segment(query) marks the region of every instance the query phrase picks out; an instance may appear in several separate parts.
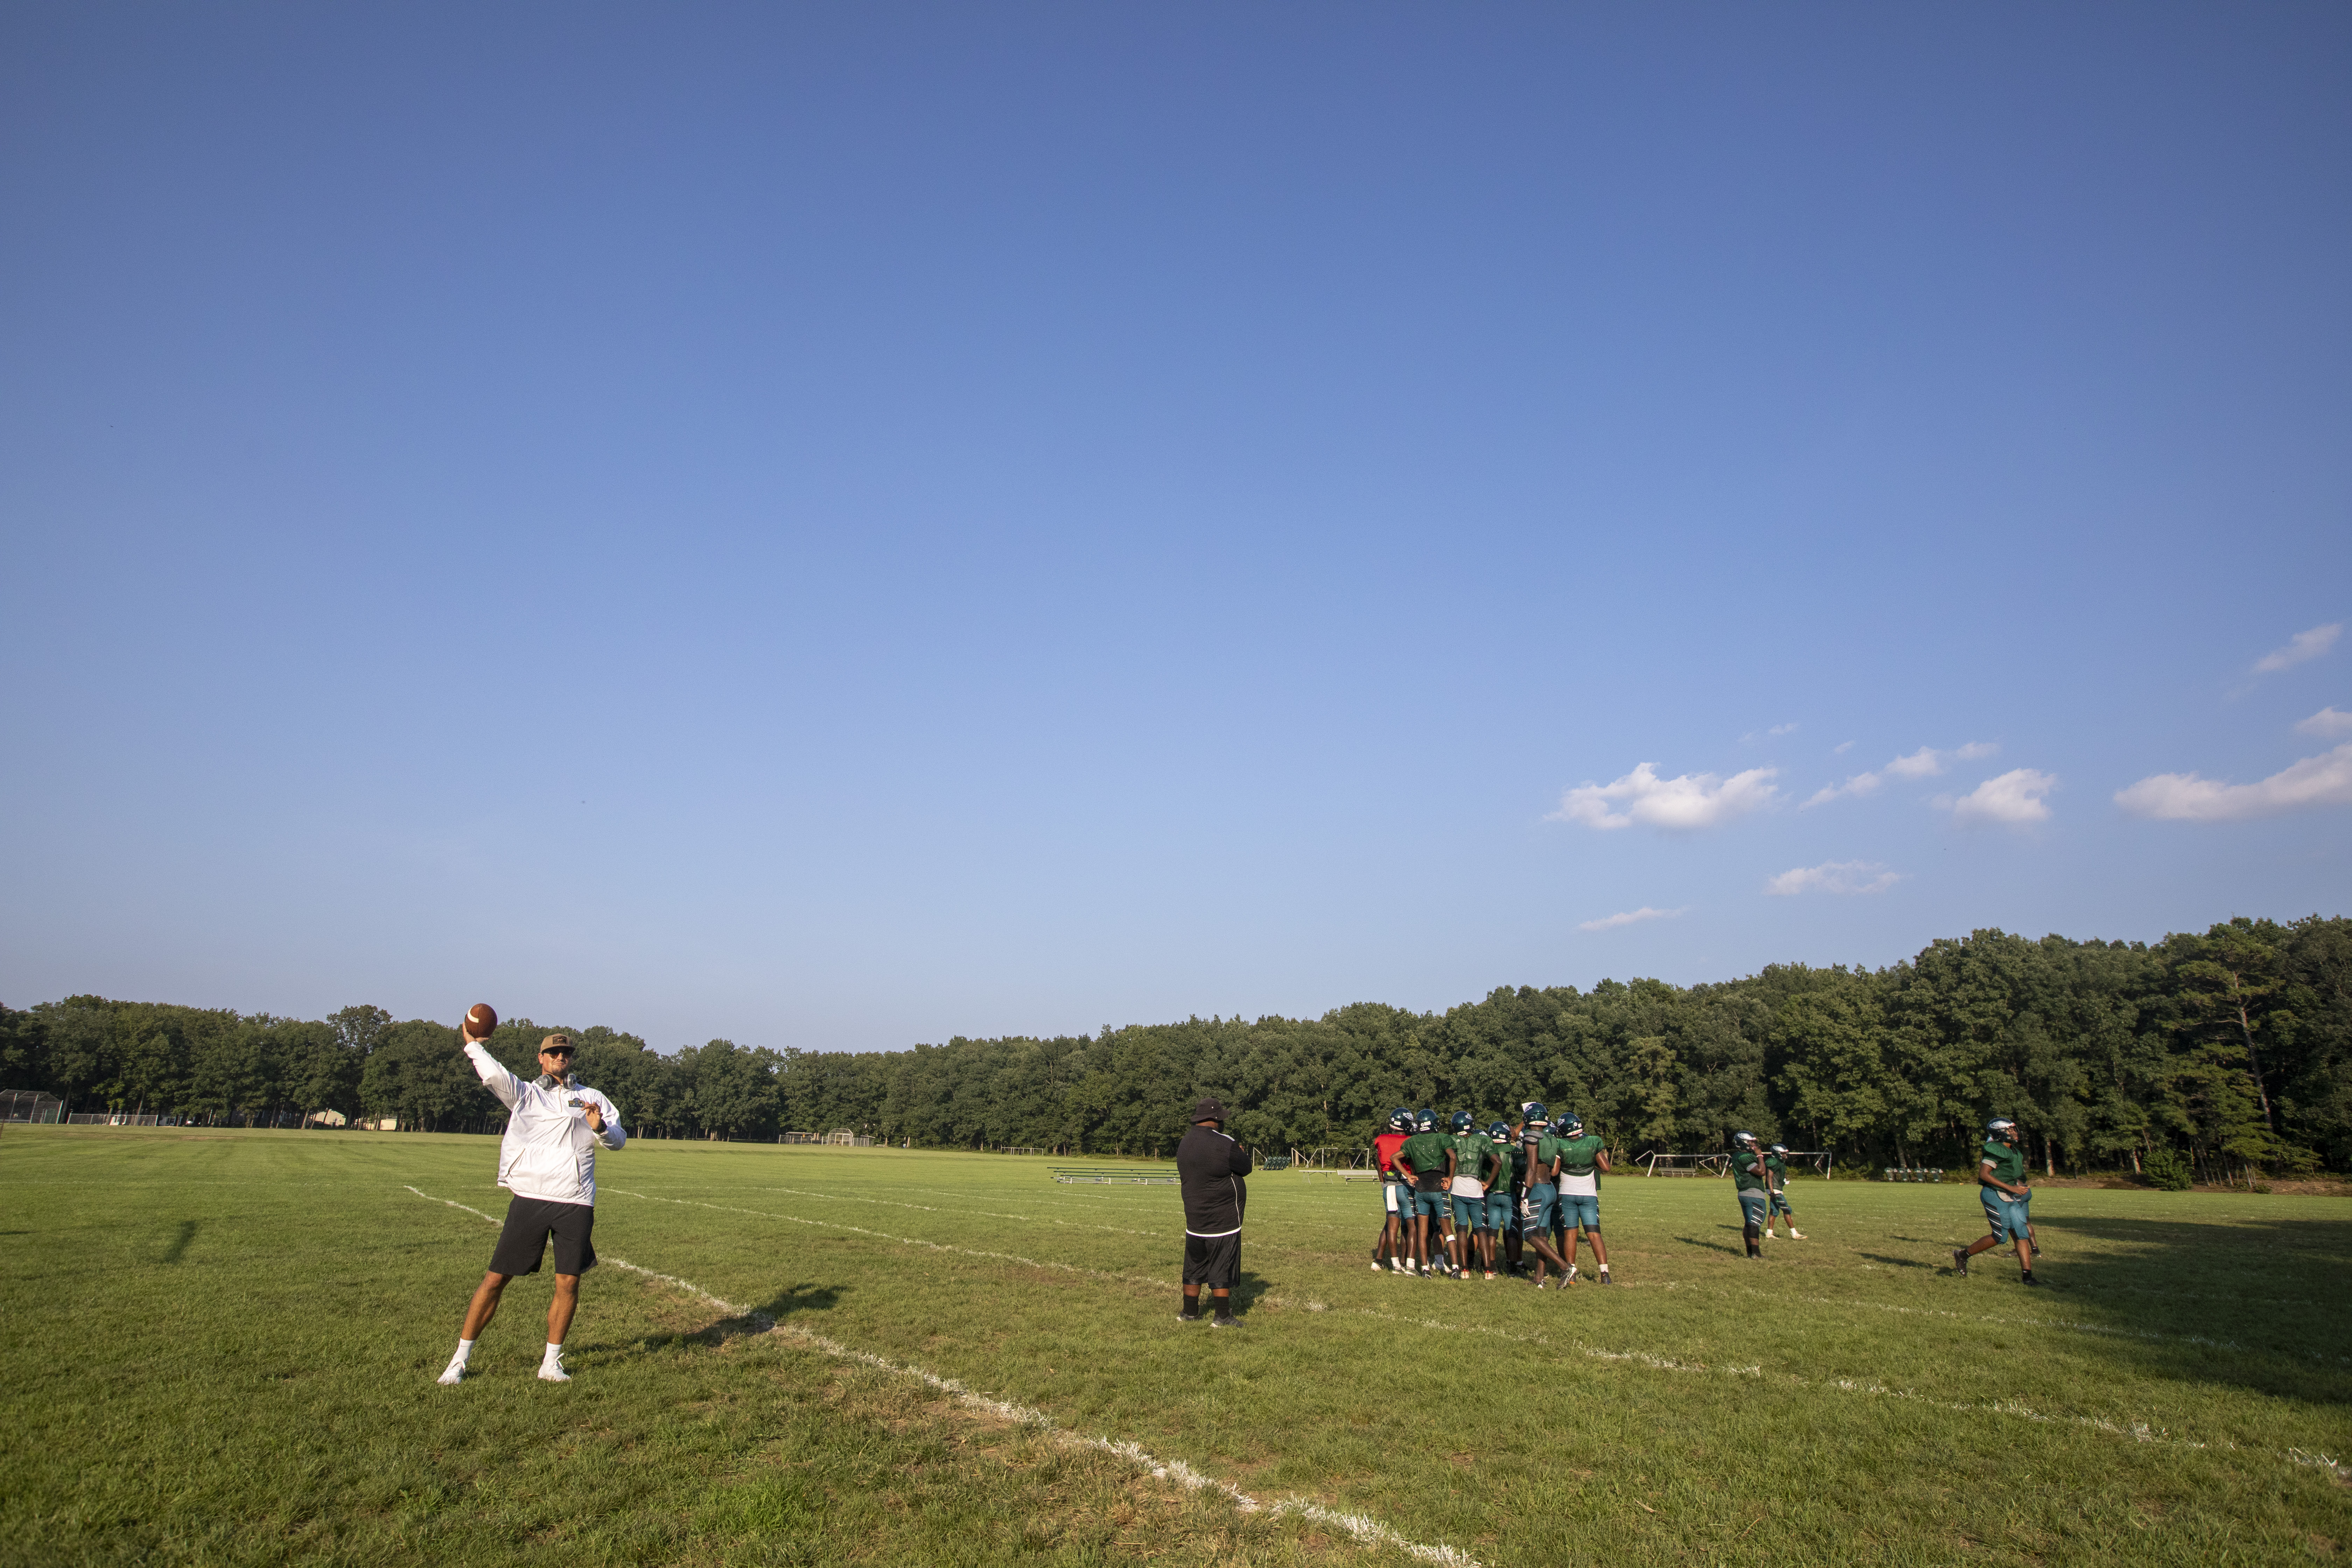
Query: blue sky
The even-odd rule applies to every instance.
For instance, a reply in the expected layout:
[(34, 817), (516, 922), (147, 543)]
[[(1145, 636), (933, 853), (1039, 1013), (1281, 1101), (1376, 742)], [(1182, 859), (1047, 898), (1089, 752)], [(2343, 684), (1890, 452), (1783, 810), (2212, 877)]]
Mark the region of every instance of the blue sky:
[(1382, 1001), (1439, 1008), (1502, 984), (1728, 978), (1776, 961), (1884, 964), (1970, 928), (2149, 939), (2231, 914), (2347, 913), (2352, 826), (2352, 13), (2325, 5), (2247, 7), (876, 6), (15, 7), (0, 19), (0, 1001), (87, 992), (313, 1016), (356, 1000), (449, 1020), (481, 998), (509, 1014), (814, 1050)]

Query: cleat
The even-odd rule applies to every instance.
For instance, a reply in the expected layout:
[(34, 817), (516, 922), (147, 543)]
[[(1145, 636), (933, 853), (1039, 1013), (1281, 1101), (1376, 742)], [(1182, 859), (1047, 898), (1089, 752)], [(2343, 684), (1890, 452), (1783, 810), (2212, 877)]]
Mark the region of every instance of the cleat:
[(1801, 1239), (1805, 1238), (1802, 1233), (1791, 1227), (1788, 1234), (1790, 1239)]
[(1561, 1282), (1563, 1287), (1573, 1283), (1579, 1277), (1580, 1271), (1579, 1266), (1570, 1265)]
[(537, 1373), (539, 1380), (553, 1383), (562, 1383), (571, 1381), (571, 1376), (564, 1369), (559, 1357), (544, 1358)]
[(1384, 1266), (1381, 1261), (1375, 1260), (1370, 1263), (1371, 1270), (1377, 1274), (1384, 1270)]
[(1197, 1311), (1180, 1311), (1177, 1315), (1177, 1321), (1183, 1323), (1200, 1322), (1202, 1315)]
[(1961, 1277), (1966, 1277), (1969, 1272), (1968, 1254), (1964, 1248), (1954, 1248), (1951, 1254), (1955, 1269)]
[(1229, 1313), (1221, 1313), (1213, 1318), (1211, 1323), (1212, 1330), (1238, 1328), (1238, 1320)]
[(457, 1386), (462, 1380), (467, 1370), (464, 1363), (453, 1360), (436, 1380), (440, 1385)]
[(1490, 1281), (1496, 1278), (1496, 1274), (1493, 1270), (1488, 1270), (1484, 1273), (1484, 1279)]
[(1604, 1268), (1598, 1275), (1595, 1282), (1600, 1285), (1607, 1285), (1612, 1283), (1611, 1274)]
[(2021, 1283), (2030, 1288), (2041, 1288), (2041, 1282), (2030, 1272), (2021, 1276)]

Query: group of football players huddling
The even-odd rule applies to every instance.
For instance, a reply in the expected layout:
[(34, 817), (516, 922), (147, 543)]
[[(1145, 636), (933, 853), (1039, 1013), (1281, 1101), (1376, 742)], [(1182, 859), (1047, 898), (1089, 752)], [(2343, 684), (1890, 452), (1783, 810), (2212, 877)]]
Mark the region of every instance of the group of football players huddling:
[[(1496, 1119), (1481, 1131), (1473, 1113), (1457, 1110), (1442, 1131), (1435, 1110), (1396, 1109), (1373, 1144), (1383, 1195), (1384, 1223), (1370, 1267), (1400, 1273), (1469, 1279), (1475, 1267), (1488, 1279), (1528, 1272), (1529, 1253), (1537, 1289), (1565, 1288), (1581, 1276), (1577, 1260), (1580, 1237), (1590, 1244), (1599, 1285), (1612, 1282), (1600, 1221), (1599, 1177), (1611, 1170), (1604, 1141), (1571, 1112), (1553, 1120), (1544, 1104), (1523, 1102), (1517, 1122)], [(1801, 1239), (1785, 1196), (1785, 1147), (1762, 1147), (1752, 1133), (1735, 1133), (1732, 1163), (1750, 1257), (1759, 1256), (1772, 1218), (1786, 1215), (1789, 1237)]]

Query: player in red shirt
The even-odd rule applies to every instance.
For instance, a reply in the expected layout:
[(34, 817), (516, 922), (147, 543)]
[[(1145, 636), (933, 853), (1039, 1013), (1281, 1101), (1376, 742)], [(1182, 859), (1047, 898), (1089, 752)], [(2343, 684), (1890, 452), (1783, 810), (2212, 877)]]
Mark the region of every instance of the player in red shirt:
[(1376, 1137), (1373, 1146), (1381, 1189), (1384, 1221), (1380, 1237), (1373, 1251), (1371, 1268), (1376, 1272), (1382, 1270), (1384, 1260), (1389, 1270), (1401, 1273), (1412, 1271), (1412, 1194), (1394, 1161), (1398, 1151), (1412, 1132), (1412, 1113), (1402, 1108), (1390, 1113), (1387, 1130)]

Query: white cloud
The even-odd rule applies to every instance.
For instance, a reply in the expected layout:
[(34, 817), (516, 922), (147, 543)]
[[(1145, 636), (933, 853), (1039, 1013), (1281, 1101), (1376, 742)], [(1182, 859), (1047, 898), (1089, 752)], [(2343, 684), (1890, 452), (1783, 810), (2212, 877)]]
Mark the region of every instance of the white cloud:
[(1952, 809), (1956, 822), (1964, 825), (1991, 824), (2021, 825), (2046, 820), (2052, 813), (2042, 798), (2058, 784), (2056, 777), (2031, 768), (2020, 768), (1985, 781), (1958, 799), (1940, 798), (1934, 804)]
[(2271, 673), (2284, 669), (2325, 654), (2336, 643), (2343, 629), (2341, 623), (2315, 626), (2294, 635), (2286, 645), (2271, 652), (2256, 662), (2252, 668), (2255, 673)]
[(1952, 761), (1974, 761), (1997, 754), (2000, 749), (1997, 743), (1972, 742), (1948, 752), (1923, 746), (1916, 752), (1892, 760), (1885, 767), (1885, 772), (1903, 778), (1935, 777), (1944, 773)]
[(1826, 862), (1815, 867), (1790, 869), (1768, 879), (1765, 892), (1777, 896), (1790, 896), (1809, 892), (1838, 894), (1868, 894), (1883, 891), (1902, 879), (1901, 875), (1874, 861)]
[(1646, 906), (1634, 910), (1622, 912), (1580, 923), (1579, 930), (1590, 932), (1605, 931), (1647, 921), (1676, 918), (1687, 911), (1688, 906), (1671, 910), (1663, 910)]
[(1882, 781), (1876, 773), (1866, 772), (1850, 777), (1841, 784), (1823, 787), (1802, 803), (1800, 809), (1807, 809), (1843, 796), (1865, 796), (1874, 793), (1879, 788)]
[(1832, 749), (1832, 755), (1842, 755), (1854, 745), (1854, 742), (1851, 740), (1842, 743)]
[[(1620, 829), (1639, 823), (1667, 830), (1692, 830), (1714, 826), (1731, 817), (1775, 804), (1780, 797), (1770, 780), (1778, 775), (1775, 768), (1750, 769), (1721, 780), (1713, 773), (1659, 779), (1652, 763), (1644, 763), (1606, 786), (1586, 784), (1564, 792), (1559, 808), (1546, 819), (1576, 822), (1601, 830)], [(1611, 802), (1624, 802), (1622, 811), (1612, 811)]]
[(1796, 721), (1771, 727), (1766, 732), (1771, 736), (1780, 736), (1796, 732), (1800, 727)]
[(2327, 739), (2352, 733), (2352, 714), (2342, 713), (2330, 706), (2296, 723), (2294, 728), (2298, 732)]
[(2305, 759), (2254, 784), (2231, 784), (2189, 773), (2155, 774), (2116, 793), (2115, 799), (2125, 810), (2140, 816), (2168, 820), (2221, 821), (2271, 816), (2309, 807), (2352, 805), (2352, 742), (2315, 757)]
[[(1973, 760), (1997, 753), (1999, 747), (1994, 743), (1972, 742), (1948, 752), (1924, 746), (1916, 752), (1893, 759), (1881, 773), (1865, 772), (1850, 776), (1841, 784), (1823, 787), (1801, 803), (1800, 809), (1807, 809), (1843, 797), (1864, 797), (1876, 792), (1887, 775), (1906, 779), (1937, 776), (1946, 771), (1950, 760)], [(1836, 749), (1842, 752), (1853, 743), (1850, 742)]]

